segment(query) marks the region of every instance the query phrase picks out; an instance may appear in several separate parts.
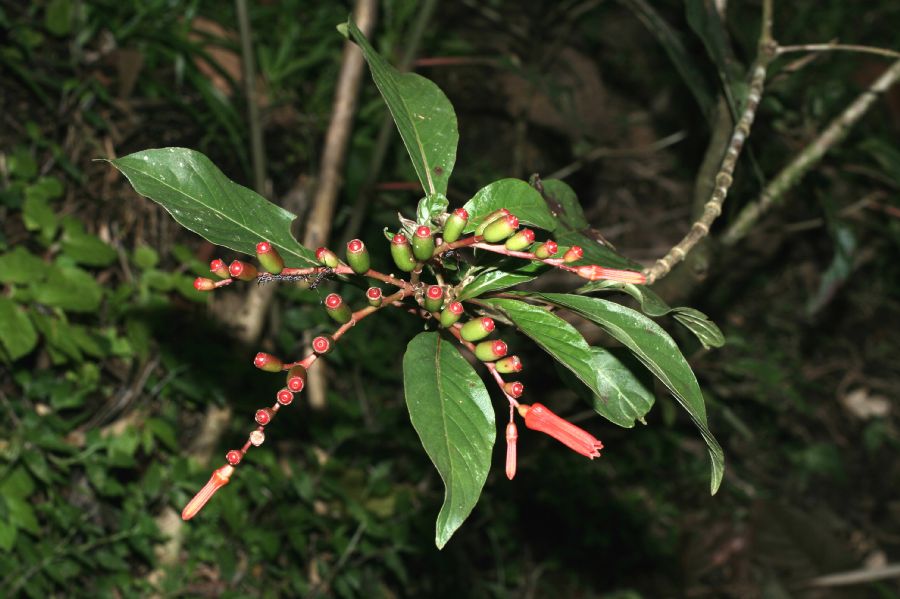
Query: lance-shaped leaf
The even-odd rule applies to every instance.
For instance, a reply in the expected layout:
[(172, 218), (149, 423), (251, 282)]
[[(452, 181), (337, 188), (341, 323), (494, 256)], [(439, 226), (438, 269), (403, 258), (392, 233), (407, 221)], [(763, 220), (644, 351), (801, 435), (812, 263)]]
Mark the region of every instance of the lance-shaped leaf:
[(558, 223), (549, 210), (546, 203), (538, 191), (526, 182), (518, 179), (509, 178), (495, 181), (478, 191), (463, 207), (469, 213), (469, 219), (465, 231), (469, 232), (474, 231), (484, 218), (491, 213), (502, 208), (506, 208), (519, 219), (520, 223), (524, 225), (529, 225), (550, 231), (556, 229)]
[(451, 343), (442, 339), (438, 333), (424, 332), (416, 336), (408, 345), (403, 361), (405, 397), (411, 421), (429, 457), (437, 469), (445, 485), (445, 498), (436, 522), (436, 546), (442, 548), (471, 512), (479, 499), (490, 465), (496, 429), (494, 414), (486, 388), (477, 374)]
[(598, 324), (612, 336), (632, 351), (635, 355), (673, 394), (692, 419), (706, 442), (711, 460), (711, 494), (719, 489), (724, 471), (724, 453), (708, 427), (705, 406), (702, 394), (693, 371), (670, 336), (652, 320), (632, 309), (601, 299), (567, 294), (541, 293), (537, 296), (559, 306), (569, 309)]
[(673, 318), (692, 332), (706, 349), (722, 347), (725, 343), (725, 338), (718, 326), (703, 313), (692, 308), (684, 307), (679, 307), (674, 310)]
[(125, 175), (137, 192), (162, 205), (178, 223), (216, 245), (223, 246), (250, 255), (255, 255), (255, 245), (265, 239), (278, 247), (288, 267), (314, 266), (318, 264), (312, 252), (298, 243), (290, 233), (290, 225), (296, 216), (272, 203), (253, 191), (231, 181), (202, 153), (188, 149), (175, 147), (141, 151), (110, 162)]
[(347, 23), (347, 30), (354, 41), (359, 45), (369, 66), (374, 81), (390, 111), (425, 192), (429, 195), (446, 194), (449, 178), (455, 163), (458, 140), (457, 120), (452, 104), (436, 84), (416, 73), (400, 73), (378, 54), (352, 20)]
[(496, 268), (492, 267), (477, 274), (463, 288), (456, 299), (462, 300), (477, 297), (489, 292), (510, 288), (537, 278), (540, 274), (550, 268), (542, 263), (534, 262), (524, 263), (520, 260), (504, 260)]
[(637, 387), (622, 384), (616, 389), (608, 375), (598, 373), (597, 358), (581, 334), (574, 327), (558, 316), (541, 307), (511, 299), (492, 299), (485, 302), (504, 314), (519, 330), (532, 339), (543, 349), (584, 383), (595, 397), (592, 401), (593, 408), (601, 415), (617, 425), (628, 428), (633, 427), (635, 420), (642, 421), (654, 402), (639, 394), (632, 393)]
[[(16, 360), (31, 352), (37, 344), (37, 335), (24, 309), (5, 297), (0, 296), (0, 350), (4, 350), (11, 360)], [(0, 351), (0, 357), (4, 353)]]

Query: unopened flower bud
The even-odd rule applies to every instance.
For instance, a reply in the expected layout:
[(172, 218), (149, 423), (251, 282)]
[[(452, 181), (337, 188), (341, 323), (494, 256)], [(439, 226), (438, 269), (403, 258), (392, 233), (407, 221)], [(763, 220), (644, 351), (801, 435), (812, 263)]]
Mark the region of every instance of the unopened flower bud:
[(469, 216), (466, 210), (458, 208), (450, 215), (444, 225), (443, 234), (443, 242), (450, 243), (458, 240), (468, 221)]
[(243, 455), (239, 450), (231, 450), (226, 453), (226, 461), (232, 466), (236, 466), (241, 462)]
[(336, 268), (339, 264), (339, 260), (336, 254), (329, 249), (324, 247), (319, 247), (315, 253), (316, 259), (322, 264), (330, 268)]
[(204, 486), (191, 500), (186, 506), (182, 512), (181, 517), (186, 521), (191, 519), (198, 513), (214, 494), (218, 490), (227, 484), (234, 470), (233, 466), (229, 464), (214, 471), (209, 481)]
[(261, 265), (269, 272), (273, 274), (280, 274), (284, 268), (284, 261), (273, 244), (267, 241), (262, 241), (256, 245), (256, 250), (257, 258)]
[(245, 281), (256, 280), (258, 273), (256, 267), (251, 264), (237, 260), (234, 260), (229, 266), (229, 271), (232, 277)]
[(443, 302), (444, 294), (443, 288), (438, 285), (430, 285), (426, 290), (424, 302), (425, 309), (430, 312), (436, 312), (440, 309)]
[(513, 236), (506, 240), (505, 247), (510, 250), (515, 251), (521, 251), (531, 246), (535, 238), (535, 234), (533, 230), (527, 228), (516, 232)]
[(576, 245), (571, 247), (564, 253), (563, 258), (564, 263), (570, 263), (575, 262), (583, 258), (584, 251), (581, 247)]
[(507, 215), (494, 221), (485, 228), (483, 234), (484, 240), (489, 243), (494, 243), (502, 241), (508, 238), (519, 228), (519, 219), (513, 215)]
[(507, 444), (506, 466), (505, 471), (509, 480), (513, 479), (516, 473), (517, 461), (517, 439), (518, 437), (516, 424), (510, 421), (506, 428), (505, 436)]
[(208, 278), (201, 277), (197, 277), (193, 282), (194, 288), (198, 291), (211, 291), (216, 288), (215, 281)]
[(497, 371), (504, 374), (520, 372), (523, 368), (522, 363), (519, 357), (515, 355), (504, 358), (496, 362), (495, 366)]
[(383, 299), (383, 293), (381, 289), (377, 287), (369, 287), (366, 292), (366, 296), (368, 303), (372, 306), (377, 307), (381, 306)]
[(270, 423), (274, 415), (274, 411), (269, 408), (264, 408), (256, 411), (255, 416), (255, 421), (262, 426), (265, 426)]
[(602, 279), (634, 284), (646, 284), (646, 276), (642, 273), (634, 271), (622, 270), (605, 268), (597, 265), (585, 265), (576, 267), (575, 271), (577, 275), (588, 280), (593, 281)]
[(503, 388), (505, 393), (510, 396), (517, 399), (523, 395), (524, 391), (524, 386), (521, 382), (515, 381), (505, 383)]
[(536, 248), (534, 252), (535, 256), (539, 259), (546, 259), (556, 254), (558, 250), (558, 246), (556, 242), (552, 240), (548, 240)]
[(230, 277), (230, 274), (228, 268), (222, 259), (213, 259), (210, 264), (210, 271), (220, 278), (225, 279)]
[(298, 393), (304, 389), (307, 377), (307, 373), (306, 368), (299, 364), (297, 364), (290, 368), (287, 375), (286, 382), (286, 386), (291, 392)]
[(327, 296), (325, 300), (325, 306), (327, 312), (331, 318), (340, 324), (344, 324), (350, 321), (352, 317), (352, 312), (340, 295), (333, 293)]
[(452, 302), (440, 313), (440, 322), (443, 327), (448, 328), (457, 322), (464, 312), (464, 308), (462, 302)]
[(470, 342), (480, 341), (489, 335), (495, 328), (495, 323), (490, 317), (480, 317), (467, 322), (460, 328), (460, 334), (463, 339)]
[(491, 362), (496, 360), (505, 356), (507, 352), (507, 344), (501, 340), (487, 340), (477, 344), (475, 347), (475, 355), (481, 360), (485, 362)]
[(370, 269), (370, 258), (369, 253), (363, 242), (357, 238), (347, 243), (347, 261), (352, 270), (358, 274), (363, 274)]
[(289, 389), (285, 388), (278, 391), (276, 395), (276, 399), (279, 404), (285, 406), (289, 405), (293, 402), (294, 394)]
[(431, 230), (428, 226), (422, 225), (417, 228), (412, 240), (412, 249), (414, 257), (419, 261), (423, 262), (431, 259), (435, 246)]
[(391, 240), (391, 254), (397, 267), (404, 272), (410, 272), (416, 267), (416, 261), (413, 255), (411, 246), (406, 236), (401, 233), (397, 233)]
[(312, 345), (313, 351), (321, 355), (330, 353), (334, 345), (334, 339), (329, 335), (323, 335), (313, 338)]
[(487, 215), (478, 225), (475, 230), (475, 235), (481, 236), (488, 225), (501, 218), (510, 215), (510, 211), (505, 208), (501, 208)]
[(259, 430), (253, 430), (249, 435), (249, 440), (252, 445), (256, 447), (260, 446), (264, 443), (265, 439), (265, 435), (263, 431)]
[(261, 370), (268, 372), (280, 372), (283, 367), (282, 361), (276, 357), (270, 354), (262, 352), (256, 354), (254, 361), (254, 365)]

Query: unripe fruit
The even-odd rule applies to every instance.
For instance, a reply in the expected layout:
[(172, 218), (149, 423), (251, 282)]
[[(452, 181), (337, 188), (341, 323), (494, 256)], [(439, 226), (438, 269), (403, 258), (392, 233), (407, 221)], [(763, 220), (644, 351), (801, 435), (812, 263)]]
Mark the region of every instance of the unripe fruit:
[(475, 235), (481, 236), (488, 225), (501, 218), (510, 215), (509, 210), (502, 208), (487, 215), (475, 229)]
[(564, 253), (563, 258), (564, 263), (570, 263), (575, 262), (583, 258), (583, 249), (579, 246), (572, 246)]
[(444, 293), (443, 289), (438, 285), (431, 285), (427, 287), (424, 300), (424, 306), (427, 311), (434, 312), (439, 311), (443, 303)]
[(306, 368), (299, 364), (292, 366), (288, 372), (286, 386), (292, 392), (297, 393), (302, 391), (305, 386), (307, 375)]
[(258, 424), (265, 426), (270, 423), (275, 413), (269, 408), (264, 408), (256, 411), (255, 415), (255, 419)]
[(507, 344), (501, 340), (487, 340), (477, 344), (475, 347), (475, 354), (477, 358), (488, 363), (494, 361), (505, 356), (507, 352)]
[(229, 271), (232, 277), (245, 281), (255, 280), (257, 278), (258, 272), (256, 268), (251, 264), (236, 260), (229, 265)]
[(383, 298), (383, 294), (381, 289), (377, 287), (371, 287), (367, 290), (366, 295), (369, 305), (376, 307), (381, 306)]
[(460, 208), (455, 210), (448, 218), (444, 225), (443, 234), (443, 242), (450, 243), (456, 241), (461, 235), (468, 221), (469, 216), (466, 210)]
[(326, 310), (331, 318), (340, 324), (344, 324), (350, 321), (352, 317), (351, 310), (343, 300), (340, 295), (333, 293), (326, 296), (325, 303)]
[(556, 242), (552, 240), (548, 240), (535, 249), (534, 253), (537, 258), (542, 259), (546, 259), (556, 254), (558, 250), (558, 247)]
[(220, 278), (224, 279), (229, 278), (230, 274), (228, 269), (223, 260), (219, 259), (213, 259), (210, 264), (210, 271)]
[(461, 302), (452, 302), (440, 313), (440, 322), (443, 327), (448, 328), (457, 322), (465, 310)]
[(495, 243), (505, 240), (513, 234), (519, 226), (519, 219), (513, 215), (508, 215), (494, 221), (485, 228), (483, 234), (484, 240), (489, 243)]
[(518, 356), (513, 355), (504, 358), (496, 362), (495, 366), (497, 371), (504, 374), (511, 373), (520, 372), (523, 368), (521, 360)]
[(314, 338), (312, 342), (312, 347), (314, 352), (321, 355), (329, 353), (333, 348), (334, 342), (332, 337), (328, 335), (322, 335)]
[(211, 291), (216, 288), (215, 281), (207, 278), (202, 277), (198, 277), (193, 281), (194, 288), (198, 291)]
[(505, 393), (511, 397), (516, 399), (522, 396), (524, 392), (524, 386), (521, 382), (515, 381), (505, 383), (503, 388)]
[(268, 372), (279, 372), (283, 369), (283, 364), (280, 359), (270, 354), (262, 352), (256, 354), (254, 361), (254, 365), (261, 370)]
[(489, 335), (495, 328), (495, 323), (490, 317), (482, 317), (471, 320), (465, 323), (460, 330), (460, 334), (463, 339), (470, 342), (480, 341)]
[(525, 228), (519, 231), (513, 235), (513, 236), (506, 240), (505, 247), (510, 250), (515, 251), (521, 251), (531, 246), (535, 238), (535, 234), (533, 230)]
[(357, 238), (347, 243), (347, 261), (352, 270), (358, 274), (363, 274), (370, 269), (370, 258), (369, 253), (363, 242)]
[(241, 462), (243, 455), (239, 450), (231, 450), (226, 453), (226, 461), (232, 466), (236, 466)]
[(423, 262), (431, 259), (435, 246), (431, 230), (428, 226), (422, 225), (417, 228), (412, 240), (412, 249), (414, 257), (419, 261)]
[(284, 268), (284, 261), (274, 246), (269, 241), (262, 241), (256, 245), (256, 250), (257, 258), (261, 265), (269, 272), (273, 274), (280, 274)]
[(316, 259), (322, 264), (331, 268), (336, 268), (339, 264), (339, 260), (336, 254), (330, 250), (324, 247), (319, 247), (315, 253)]
[(276, 395), (276, 399), (278, 403), (284, 406), (290, 405), (293, 401), (295, 395), (290, 390), (285, 388), (280, 390)]
[(410, 272), (416, 267), (416, 261), (413, 256), (411, 246), (405, 235), (398, 233), (391, 239), (391, 254), (397, 267), (404, 272)]

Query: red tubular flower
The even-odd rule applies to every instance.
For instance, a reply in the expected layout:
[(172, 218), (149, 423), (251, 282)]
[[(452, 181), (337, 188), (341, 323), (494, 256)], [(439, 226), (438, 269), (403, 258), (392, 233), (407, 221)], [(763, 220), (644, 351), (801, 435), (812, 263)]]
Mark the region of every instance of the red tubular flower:
[(605, 268), (598, 265), (585, 265), (576, 267), (575, 271), (578, 276), (593, 281), (602, 279), (634, 284), (642, 284), (646, 283), (646, 276), (640, 272), (624, 270)]
[(186, 506), (182, 512), (181, 517), (186, 521), (192, 519), (205, 505), (211, 498), (215, 492), (227, 484), (234, 470), (233, 465), (226, 465), (214, 471), (210, 479), (206, 484), (192, 499)]
[(515, 476), (517, 464), (517, 447), (516, 447), (518, 435), (515, 423), (511, 422), (506, 427), (507, 456), (506, 457), (506, 474), (509, 480), (512, 480)]
[(540, 403), (536, 403), (531, 406), (520, 404), (517, 409), (520, 415), (524, 417), (526, 426), (530, 429), (539, 431), (548, 434), (578, 453), (592, 459), (600, 456), (599, 450), (603, 448), (603, 443), (586, 431), (558, 416)]

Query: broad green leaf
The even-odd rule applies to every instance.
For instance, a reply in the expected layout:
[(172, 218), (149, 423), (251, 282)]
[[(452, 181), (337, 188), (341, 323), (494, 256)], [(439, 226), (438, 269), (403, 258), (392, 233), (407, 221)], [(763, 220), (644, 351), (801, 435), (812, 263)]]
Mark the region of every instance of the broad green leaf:
[(695, 61), (693, 56), (686, 48), (680, 36), (653, 7), (647, 0), (619, 0), (623, 4), (629, 8), (657, 39), (689, 89), (704, 115), (710, 115), (713, 107), (713, 98), (710, 92), (702, 70)]
[(617, 425), (628, 428), (632, 427), (636, 419), (641, 421), (652, 406), (652, 397), (649, 403), (645, 397), (633, 393), (634, 389), (621, 384), (617, 393), (614, 387), (619, 378), (614, 375), (599, 373), (596, 355), (581, 334), (571, 324), (544, 308), (513, 299), (493, 299), (485, 301), (509, 318), (515, 326), (583, 382), (597, 399), (592, 399), (593, 406), (598, 413)]
[(421, 200), (417, 206), (417, 224), (428, 224), (434, 218), (444, 213), (449, 205), (449, 201), (442, 193), (427, 196)]
[(558, 224), (549, 210), (546, 203), (539, 193), (528, 183), (518, 179), (509, 178), (496, 181), (479, 190), (463, 207), (469, 213), (469, 220), (465, 229), (466, 233), (473, 231), (487, 215), (501, 208), (505, 208), (518, 218), (523, 225), (529, 225), (549, 231), (555, 230)]
[(722, 347), (725, 343), (725, 339), (723, 334), (717, 325), (713, 322), (703, 313), (692, 308), (684, 307), (679, 307), (674, 309), (673, 318), (691, 331), (706, 349)]
[(90, 266), (106, 266), (115, 261), (117, 254), (115, 250), (96, 236), (85, 231), (83, 225), (77, 219), (67, 218), (63, 222), (62, 250), (65, 256), (78, 263)]
[(438, 333), (424, 332), (416, 336), (408, 345), (403, 361), (405, 397), (411, 421), (428, 455), (440, 474), (445, 486), (445, 496), (436, 524), (436, 546), (441, 549), (469, 515), (479, 499), (490, 465), (496, 429), (494, 414), (486, 388), (477, 374), (451, 343), (442, 339)]
[(422, 185), (427, 195), (446, 194), (449, 178), (455, 163), (459, 137), (456, 116), (451, 103), (437, 85), (416, 73), (400, 73), (378, 54), (352, 20), (346, 24), (350, 35), (359, 46), (370, 68), (373, 79), (390, 111)]
[(33, 350), (37, 342), (37, 334), (32, 324), (24, 310), (10, 299), (0, 296), (0, 342), (12, 361), (22, 357)]
[(542, 293), (535, 295), (561, 307), (569, 309), (598, 324), (612, 336), (632, 351), (644, 364), (673, 394), (694, 422), (707, 444), (711, 461), (711, 494), (719, 489), (724, 471), (724, 455), (720, 446), (708, 428), (705, 405), (700, 387), (692, 370), (675, 343), (667, 333), (653, 321), (638, 312), (615, 303), (600, 299), (568, 294)]
[(462, 289), (457, 299), (461, 300), (474, 298), (489, 292), (510, 288), (532, 280), (548, 269), (545, 265), (536, 262), (522, 263), (522, 261), (504, 261), (495, 268), (491, 267), (479, 273), (467, 284)]
[(157, 265), (159, 261), (159, 256), (157, 251), (148, 246), (139, 246), (133, 251), (132, 259), (136, 266), (137, 266), (143, 270), (147, 270), (151, 269)]
[(313, 253), (298, 243), (290, 233), (290, 226), (295, 216), (252, 191), (231, 181), (202, 153), (183, 148), (165, 148), (141, 151), (110, 162), (126, 176), (137, 192), (162, 205), (181, 225), (205, 238), (212, 243), (254, 256), (258, 241), (267, 240), (277, 246), (288, 267), (317, 266)]
[(590, 223), (586, 218), (581, 205), (574, 190), (566, 183), (557, 179), (549, 179), (540, 181), (543, 187), (543, 194), (551, 213), (557, 218), (563, 227), (577, 230), (589, 227)]
[(70, 32), (73, 13), (73, 9), (71, 0), (50, 0), (47, 6), (45, 14), (45, 26), (50, 33), (60, 37), (66, 35)]
[(82, 353), (71, 332), (71, 326), (65, 320), (36, 312), (32, 312), (31, 317), (34, 324), (43, 337), (46, 344), (51, 351), (56, 353), (54, 357), (54, 363), (65, 362), (67, 357), (80, 362), (83, 358)]
[(16, 246), (10, 251), (0, 256), (0, 283), (25, 283), (37, 279), (42, 279), (46, 273), (51, 267), (40, 258), (29, 252), (23, 246)]
[(11, 550), (15, 542), (17, 534), (17, 529), (13, 523), (4, 518), (0, 519), (0, 550), (7, 552)]
[(76, 267), (63, 267), (54, 265), (47, 271), (46, 276), (43, 280), (33, 282), (30, 286), (33, 298), (36, 302), (74, 312), (88, 312), (98, 309), (102, 296), (103, 290), (90, 273)]
[(686, 14), (688, 23), (691, 28), (703, 42), (708, 55), (716, 66), (728, 101), (734, 115), (740, 114), (736, 99), (742, 95), (743, 84), (741, 80), (742, 67), (735, 60), (726, 29), (718, 10), (712, 0), (686, 0)]

